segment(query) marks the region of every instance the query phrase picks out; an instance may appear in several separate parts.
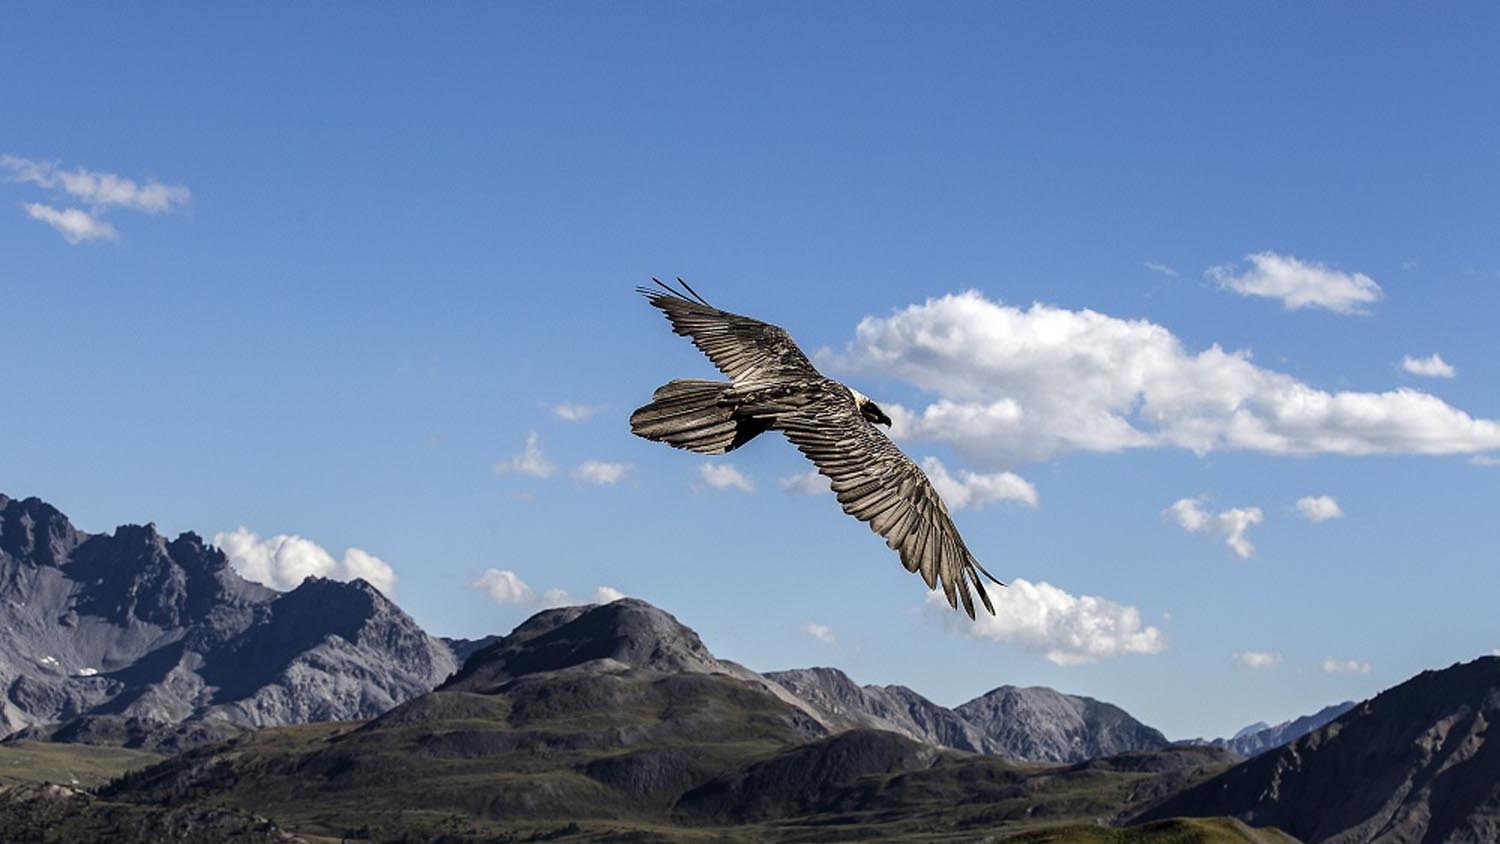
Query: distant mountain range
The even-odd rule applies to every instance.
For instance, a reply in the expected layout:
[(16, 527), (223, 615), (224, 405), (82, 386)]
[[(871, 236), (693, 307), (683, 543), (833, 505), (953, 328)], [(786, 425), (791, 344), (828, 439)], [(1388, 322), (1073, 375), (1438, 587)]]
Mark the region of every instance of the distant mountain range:
[[(506, 637), (494, 635), (475, 640), (434, 638), (370, 584), (311, 578), (285, 594), (239, 577), (221, 552), (189, 532), (170, 540), (148, 526), (121, 525), (111, 534), (84, 534), (52, 506), (36, 498), (17, 500), (0, 494), (0, 598), (7, 610), (0, 642), (0, 735), (165, 749), (184, 748), (265, 726), (373, 717), (440, 684), (479, 652), (491, 657), (459, 674), (465, 684), (510, 663), (498, 647), (510, 647), (576, 619), (584, 607), (543, 611)], [(1029, 761), (1069, 762), (1168, 745), (1163, 736), (1112, 705), (1047, 689), (1001, 686), (952, 710), (902, 686), (860, 686), (836, 668), (797, 669), (760, 675), (712, 656), (690, 629), (616, 631), (629, 640), (656, 642), (664, 649), (652, 657), (658, 668), (732, 675), (778, 695), (830, 732), (859, 727), (888, 730), (929, 745)], [(1215, 745), (1249, 755), (1321, 724), (1298, 721), (1254, 739), (1217, 740)], [(564, 650), (547, 650), (554, 659), (572, 659)]]
[(434, 687), (458, 667), (450, 646), (430, 636), (380, 592), (363, 581), (342, 582), (311, 578), (285, 594), (240, 578), (222, 553), (191, 532), (168, 540), (151, 525), (118, 527), (111, 535), (79, 532), (62, 513), (39, 499), (16, 500), (0, 494), (0, 689), (0, 733), (151, 747), (185, 746), (230, 735), (241, 729), (313, 721), (369, 718)]

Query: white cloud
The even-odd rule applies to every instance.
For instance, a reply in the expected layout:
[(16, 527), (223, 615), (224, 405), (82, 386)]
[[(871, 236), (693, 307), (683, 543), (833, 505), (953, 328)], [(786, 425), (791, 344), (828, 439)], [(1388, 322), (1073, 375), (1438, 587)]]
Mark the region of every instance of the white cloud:
[(1151, 261), (1147, 261), (1142, 265), (1149, 270), (1170, 277), (1177, 277), (1179, 274), (1177, 270), (1168, 265)]
[(1500, 456), (1492, 455), (1476, 455), (1470, 458), (1469, 462), (1474, 465), (1489, 467), (1500, 466)]
[(541, 478), (550, 477), (556, 470), (556, 465), (546, 458), (541, 448), (538, 433), (533, 430), (528, 434), (525, 447), (522, 452), (496, 464), (495, 469), (496, 473), (519, 473)]
[(830, 627), (826, 625), (808, 621), (803, 624), (800, 629), (803, 635), (810, 637), (826, 644), (836, 644), (836, 638)]
[(31, 218), (48, 224), (61, 234), (68, 243), (76, 244), (92, 240), (117, 240), (118, 232), (112, 225), (97, 218), (86, 212), (76, 208), (58, 209), (48, 205), (36, 203), (25, 203), (22, 207)]
[(1016, 474), (1009, 472), (979, 474), (961, 469), (957, 477), (951, 475), (938, 458), (929, 456), (923, 459), (922, 468), (948, 507), (955, 510), (972, 506), (976, 508), (995, 501), (1014, 500), (1034, 507), (1038, 502), (1038, 494), (1034, 486)]
[(593, 460), (586, 460), (573, 471), (573, 477), (578, 480), (595, 485), (613, 485), (625, 478), (632, 468), (632, 464), (626, 463), (608, 462)]
[(1489, 655), (1492, 656), (1500, 657), (1500, 648), (1495, 648), (1490, 651)]
[(1254, 547), (1246, 535), (1248, 528), (1263, 521), (1263, 513), (1259, 507), (1233, 508), (1212, 514), (1203, 509), (1201, 498), (1182, 498), (1163, 510), (1163, 515), (1172, 517), (1186, 532), (1222, 536), (1229, 547), (1241, 558), (1248, 558), (1254, 554)]
[(1255, 670), (1273, 667), (1282, 661), (1282, 655), (1278, 653), (1259, 651), (1244, 651), (1233, 654), (1233, 660), (1244, 667)]
[(1309, 496), (1299, 499), (1295, 505), (1299, 514), (1308, 520), (1316, 523), (1342, 517), (1344, 514), (1336, 499), (1326, 496)]
[(1205, 275), (1223, 287), (1243, 295), (1280, 299), (1287, 309), (1295, 310), (1307, 307), (1317, 307), (1344, 314), (1365, 314), (1363, 306), (1381, 300), (1383, 293), (1378, 284), (1367, 275), (1341, 271), (1316, 262), (1304, 262), (1292, 256), (1263, 251), (1246, 256), (1252, 267), (1237, 275), (1234, 265), (1221, 265), (1209, 269)]
[(31, 183), (47, 189), (59, 189), (75, 199), (97, 210), (113, 207), (122, 207), (149, 214), (163, 213), (182, 207), (190, 201), (191, 193), (186, 187), (151, 181), (142, 184), (115, 174), (78, 168), (67, 170), (60, 168), (56, 162), (31, 160), (7, 154), (0, 156), (0, 167), (11, 172), (10, 181)]
[(830, 480), (813, 469), (799, 474), (783, 477), (779, 479), (780, 486), (786, 493), (796, 495), (808, 495), (831, 494)]
[(573, 598), (570, 593), (563, 589), (554, 587), (546, 590), (542, 593), (540, 603), (543, 608), (550, 608), (575, 605), (577, 603)]
[(731, 464), (725, 463), (705, 463), (700, 465), (698, 473), (702, 481), (714, 489), (738, 489), (747, 493), (754, 492), (754, 484), (735, 467)]
[(219, 532), (211, 542), (223, 551), (234, 569), (245, 578), (278, 589), (292, 589), (307, 577), (314, 576), (339, 580), (363, 579), (387, 595), (392, 594), (398, 579), (392, 567), (381, 559), (358, 548), (347, 548), (341, 560), (337, 559), (321, 546), (301, 536), (282, 534), (264, 539), (242, 526), (232, 532)]
[(1145, 320), (1122, 320), (1089, 310), (1076, 311), (1035, 304), (1024, 310), (990, 301), (973, 291), (912, 305), (885, 318), (865, 317), (844, 354), (827, 356), (832, 367), (898, 377), (937, 397), (917, 412), (883, 401), (897, 437), (946, 441), (968, 457), (1004, 465), (1070, 452), (1172, 446), (1202, 454), (1217, 450), (1244, 450), (1278, 454), (1471, 453), (1500, 449), (1500, 420), (1476, 419), (1429, 394), (1407, 387), (1379, 393), (1319, 390), (1288, 375), (1257, 366), (1246, 352), (1227, 352), (1216, 345), (1192, 355), (1166, 328)]
[[(486, 593), (498, 604), (512, 604), (543, 609), (580, 604), (566, 589), (554, 587), (543, 591), (540, 595), (514, 571), (490, 568), (469, 583), (471, 587)], [(609, 585), (602, 585), (593, 590), (592, 603), (608, 603), (626, 597), (625, 593)]]
[(626, 593), (607, 585), (603, 585), (596, 588), (593, 595), (593, 602), (601, 604), (608, 603), (627, 597)]
[(1352, 659), (1338, 659), (1331, 657), (1325, 657), (1320, 664), (1320, 669), (1326, 673), (1360, 673), (1367, 674), (1372, 672), (1373, 668), (1370, 663)]
[(485, 572), (470, 582), (470, 586), (486, 593), (498, 604), (531, 604), (535, 599), (535, 594), (531, 587), (513, 571), (488, 568)]
[(1442, 359), (1438, 353), (1434, 353), (1426, 358), (1415, 358), (1409, 355), (1403, 356), (1402, 367), (1406, 372), (1420, 376), (1452, 379), (1456, 374), (1455, 368)]
[(553, 406), (552, 411), (557, 417), (566, 421), (585, 421), (601, 409), (595, 406), (572, 403), (563, 403)]
[(940, 614), (949, 628), (972, 638), (985, 639), (1017, 646), (1029, 652), (1041, 654), (1055, 664), (1069, 666), (1132, 654), (1157, 654), (1166, 648), (1165, 637), (1157, 627), (1142, 625), (1139, 609), (1093, 596), (1075, 596), (1045, 582), (1035, 584), (1023, 579), (1017, 579), (1004, 587), (995, 586), (988, 590), (997, 611), (993, 616), (981, 611), (973, 622), (951, 611), (940, 592), (929, 593), (928, 606), (935, 614)]

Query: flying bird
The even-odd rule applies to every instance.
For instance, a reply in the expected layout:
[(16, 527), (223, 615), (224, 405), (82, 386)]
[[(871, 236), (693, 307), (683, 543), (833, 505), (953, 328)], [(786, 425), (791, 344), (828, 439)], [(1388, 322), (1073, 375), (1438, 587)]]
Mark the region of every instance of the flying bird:
[(783, 328), (713, 307), (679, 278), (680, 291), (652, 278), (658, 288), (642, 287), (637, 290), (666, 315), (675, 333), (689, 338), (729, 380), (675, 379), (655, 390), (652, 402), (636, 410), (629, 418), (633, 434), (701, 454), (725, 454), (768, 430), (781, 431), (828, 479), (844, 511), (871, 526), (899, 556), (907, 570), (921, 575), (930, 590), (941, 586), (951, 608), (960, 602), (971, 619), (975, 616), (970, 584), (992, 616), (995, 611), (979, 575), (1003, 586), (968, 551), (936, 490), (921, 469), (875, 426), (891, 426), (891, 420), (870, 397), (820, 374)]

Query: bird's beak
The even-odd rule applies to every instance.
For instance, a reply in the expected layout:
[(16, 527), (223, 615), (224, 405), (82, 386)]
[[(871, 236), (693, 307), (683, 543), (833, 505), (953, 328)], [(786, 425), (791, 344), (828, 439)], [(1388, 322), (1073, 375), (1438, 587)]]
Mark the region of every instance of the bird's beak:
[(874, 421), (880, 424), (882, 424), (889, 428), (892, 426), (892, 421), (883, 411), (877, 411), (877, 416)]

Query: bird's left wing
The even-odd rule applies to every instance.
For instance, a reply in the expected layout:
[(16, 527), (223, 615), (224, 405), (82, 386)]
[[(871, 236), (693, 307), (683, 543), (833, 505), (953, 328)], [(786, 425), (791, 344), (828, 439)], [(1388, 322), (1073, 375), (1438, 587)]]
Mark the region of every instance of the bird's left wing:
[[(699, 299), (690, 298), (653, 279), (662, 289), (638, 288), (651, 304), (664, 312), (676, 333), (687, 337), (705, 354), (720, 371), (737, 381), (747, 377), (822, 377), (785, 330), (777, 326), (718, 309)], [(683, 284), (687, 294), (697, 295)]]
[(774, 425), (831, 480), (831, 486), (845, 512), (865, 522), (895, 550), (908, 571), (919, 572), (931, 590), (940, 583), (950, 606), (956, 607), (959, 599), (971, 619), (975, 614), (969, 587), (971, 583), (988, 611), (994, 615), (994, 607), (982, 583), (981, 574), (1000, 584), (968, 551), (940, 497), (923, 471), (880, 431), (861, 416), (854, 399), (845, 388), (832, 389), (794, 411), (777, 413)]

